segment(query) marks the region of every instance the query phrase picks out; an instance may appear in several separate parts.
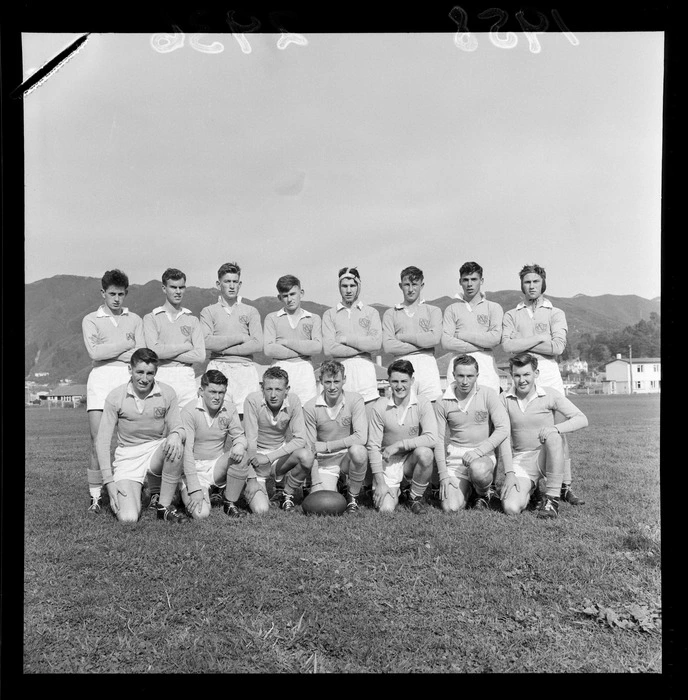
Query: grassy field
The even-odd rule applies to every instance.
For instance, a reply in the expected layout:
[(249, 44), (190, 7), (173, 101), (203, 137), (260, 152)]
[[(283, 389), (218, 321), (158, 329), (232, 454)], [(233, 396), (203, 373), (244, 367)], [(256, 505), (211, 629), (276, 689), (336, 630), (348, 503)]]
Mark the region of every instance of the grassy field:
[[(277, 512), (230, 521), (216, 508), (208, 520), (175, 527), (145, 514), (137, 524), (119, 525), (109, 513), (89, 519), (85, 469), (89, 446), (85, 410), (26, 409), (23, 664), (25, 674), (90, 673), (662, 673), (662, 627), (659, 465), (659, 397), (581, 396), (572, 399), (589, 417), (590, 427), (571, 436), (576, 490), (587, 502), (578, 508), (562, 504), (558, 521), (541, 521), (529, 512), (511, 519), (499, 512), (468, 511), (449, 517), (433, 507), (425, 518), (402, 512), (384, 516), (367, 507), (362, 517), (320, 518)], [(51, 508), (35, 507), (49, 497)]]

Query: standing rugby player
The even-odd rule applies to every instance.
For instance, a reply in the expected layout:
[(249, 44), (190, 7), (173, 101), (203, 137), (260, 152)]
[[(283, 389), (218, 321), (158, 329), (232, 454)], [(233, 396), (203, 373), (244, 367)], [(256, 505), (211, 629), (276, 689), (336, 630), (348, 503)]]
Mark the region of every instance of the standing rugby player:
[(210, 350), (210, 360), (205, 370), (220, 370), (227, 378), (228, 397), (233, 403), (240, 418), (243, 413), (244, 402), (248, 394), (260, 390), (260, 381), (254, 361), (253, 354), (263, 349), (263, 335), (260, 316), (256, 308), (244, 303), (239, 293), (242, 285), (241, 276), (241, 269), (236, 262), (222, 264), (219, 269), (216, 285), (219, 291), (218, 302), (201, 309), (200, 320), (206, 349)]
[(82, 324), (83, 339), (93, 366), (87, 381), (87, 411), (89, 423), (91, 447), (87, 476), (91, 500), (87, 513), (96, 514), (101, 513), (102, 505), (101, 491), (103, 483), (96, 450), (96, 440), (106, 397), (112, 389), (126, 383), (130, 377), (129, 362), (135, 349), (145, 346), (142, 319), (123, 305), (128, 292), (129, 282), (127, 275), (117, 268), (105, 272), (101, 280), (101, 295), (104, 301), (98, 309), (84, 317)]
[(394, 355), (396, 359), (409, 361), (414, 367), (414, 392), (432, 402), (439, 398), (442, 393), (439, 371), (435, 357), (435, 347), (440, 343), (442, 331), (442, 313), (439, 307), (427, 304), (420, 296), (424, 285), (423, 271), (413, 265), (401, 270), (399, 286), (403, 294), (403, 302), (396, 305), (385, 312), (382, 320), (383, 342), (383, 351)]
[(322, 326), (320, 317), (302, 308), (301, 303), (304, 292), (299, 279), (292, 275), (286, 275), (279, 278), (276, 284), (279, 299), (283, 306), (279, 311), (270, 313), (266, 316), (264, 326), (264, 354), (273, 359), (272, 367), (282, 367), (289, 376), (291, 393), (297, 396), (302, 405), (317, 394), (314, 368), (311, 360), (311, 356), (322, 352)]
[[(544, 297), (546, 286), (546, 270), (537, 264), (523, 266), (519, 274), (524, 300), (513, 309), (506, 312), (503, 319), (502, 346), (505, 351), (511, 354), (527, 352), (537, 358), (538, 368), (538, 384), (542, 387), (550, 387), (565, 395), (565, 390), (558, 365), (558, 358), (563, 352), (566, 346), (568, 329), (565, 314), (561, 309), (555, 308), (550, 300)], [(563, 481), (560, 495), (561, 500), (572, 505), (582, 505), (584, 501), (575, 495), (571, 488), (572, 478), (571, 462), (568, 441), (564, 435), (564, 466)]]
[[(459, 276), (460, 292), (455, 295), (460, 300), (448, 306), (444, 312), (441, 344), (443, 349), (459, 354), (467, 354), (476, 359), (479, 368), (478, 383), (500, 393), (500, 383), (493, 351), (501, 343), (502, 331), (503, 311), (500, 305), (487, 299), (481, 289), (484, 282), (482, 267), (475, 262), (466, 262), (460, 267)], [(455, 356), (450, 360), (449, 367), (453, 367)]]
[(344, 267), (339, 270), (338, 276), (341, 301), (334, 307), (327, 310), (323, 315), (322, 324), (323, 350), (325, 354), (343, 365), (346, 376), (343, 390), (347, 392), (358, 392), (368, 406), (378, 399), (377, 378), (372, 353), (379, 351), (382, 346), (382, 333), (380, 316), (377, 310), (370, 306), (363, 304), (359, 299), (361, 288), (361, 277), (356, 267)]

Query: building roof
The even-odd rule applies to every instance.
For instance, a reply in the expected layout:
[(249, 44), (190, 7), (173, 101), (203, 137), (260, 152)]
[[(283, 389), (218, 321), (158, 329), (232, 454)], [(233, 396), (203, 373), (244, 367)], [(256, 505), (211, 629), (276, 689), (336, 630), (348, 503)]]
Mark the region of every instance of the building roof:
[[(643, 357), (632, 357), (632, 364), (657, 364), (661, 363), (661, 358)], [(625, 357), (620, 358), (615, 358), (610, 360), (605, 364), (610, 364), (617, 361), (628, 363), (630, 361)]]
[(85, 384), (77, 384), (73, 385), (67, 385), (63, 387), (58, 387), (49, 392), (47, 396), (86, 396), (87, 392), (87, 388)]

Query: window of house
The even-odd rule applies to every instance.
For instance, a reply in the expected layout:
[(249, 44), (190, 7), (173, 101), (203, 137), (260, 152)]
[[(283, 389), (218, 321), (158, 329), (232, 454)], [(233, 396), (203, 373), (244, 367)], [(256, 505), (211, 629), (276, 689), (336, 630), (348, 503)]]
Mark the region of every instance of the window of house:
[(644, 371), (644, 366), (642, 365), (637, 365), (636, 367), (636, 371), (639, 373)]
[(636, 380), (635, 385), (636, 389), (641, 389), (642, 383), (643, 382), (637, 381)]

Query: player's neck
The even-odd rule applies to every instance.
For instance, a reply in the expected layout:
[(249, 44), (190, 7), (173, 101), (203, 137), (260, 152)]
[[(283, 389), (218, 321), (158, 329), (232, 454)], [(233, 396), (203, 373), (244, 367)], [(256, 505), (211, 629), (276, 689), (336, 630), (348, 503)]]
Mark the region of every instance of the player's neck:
[(420, 297), (415, 300), (411, 302), (408, 302), (405, 298), (402, 303), (402, 304), (408, 308), (413, 308), (417, 307), (420, 303)]
[(300, 315), (301, 313), (302, 308), (299, 304), (294, 310), (290, 310), (286, 307), (284, 307), (284, 310), (289, 316)]
[(457, 399), (462, 402), (468, 399), (475, 391), (476, 387), (474, 385), (467, 393), (463, 393), (457, 384), (455, 384), (454, 389), (454, 393)]
[(215, 418), (219, 412), (221, 407), (213, 408), (209, 407), (204, 401), (204, 405), (207, 412), (211, 419)]
[(519, 400), (523, 401), (531, 398), (536, 395), (536, 387), (534, 384), (528, 392), (524, 394), (517, 389), (516, 390), (516, 395)]
[(323, 393), (323, 397), (326, 404), (330, 409), (338, 405), (342, 401), (343, 397), (343, 391), (335, 398), (331, 396), (326, 393)]
[(143, 393), (138, 386), (132, 382), (132, 386), (134, 393), (138, 399), (144, 399), (148, 397), (152, 391), (155, 383), (151, 383)]
[(395, 395), (392, 396), (395, 405), (398, 407), (404, 407), (409, 404), (410, 398), (410, 393), (409, 393), (402, 399), (400, 399)]
[(176, 304), (172, 302), (168, 299), (165, 303), (164, 306), (168, 307), (169, 309), (174, 311), (177, 312), (181, 311), (182, 307), (182, 304), (180, 300), (180, 302)]
[(238, 303), (238, 296), (234, 297), (228, 299), (228, 298), (223, 296), (222, 298), (224, 302), (226, 305), (231, 307)]

